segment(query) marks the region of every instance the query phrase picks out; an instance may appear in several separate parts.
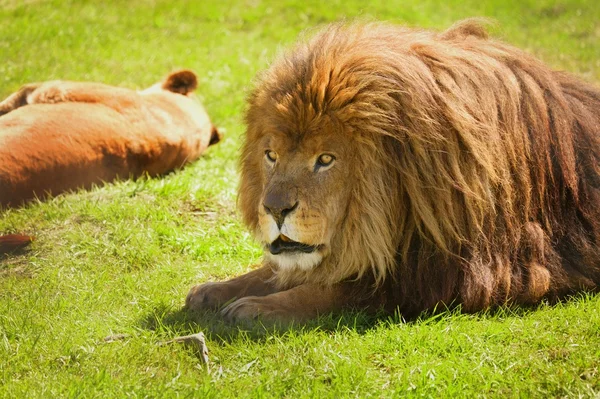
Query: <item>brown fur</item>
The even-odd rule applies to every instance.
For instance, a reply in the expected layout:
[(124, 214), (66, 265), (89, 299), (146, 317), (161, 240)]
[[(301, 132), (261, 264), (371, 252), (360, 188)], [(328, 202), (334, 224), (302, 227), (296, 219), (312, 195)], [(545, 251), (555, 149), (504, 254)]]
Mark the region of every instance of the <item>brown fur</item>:
[(33, 237), (19, 234), (7, 234), (5, 235), (0, 235), (0, 255), (13, 252), (24, 248), (31, 244), (34, 239)]
[[(582, 289), (597, 290), (600, 280), (600, 90), (569, 75), (554, 71), (521, 50), (488, 38), (480, 22), (464, 21), (442, 33), (378, 24), (332, 25), (273, 64), (261, 77), (248, 102), (246, 139), (242, 151), (239, 201), (246, 224), (266, 247), (262, 284), (253, 283), (253, 296), (239, 299), (223, 310), (229, 319), (246, 319), (258, 316), (273, 320), (305, 319), (344, 307), (397, 309), (410, 316), (443, 304), (461, 304), (464, 311), (476, 311), (508, 302), (531, 304), (545, 297), (556, 298)], [(217, 306), (245, 294), (225, 294), (213, 285), (193, 288), (186, 303), (193, 309)], [(268, 252), (278, 234), (312, 246), (318, 245), (319, 256), (286, 257)], [(322, 152), (336, 155), (335, 164), (322, 173), (313, 162)], [(271, 221), (277, 214), (270, 208), (286, 210), (280, 230)], [(244, 275), (237, 279), (236, 287), (243, 286)]]
[(166, 173), (198, 158), (209, 145), (219, 141), (220, 137), (201, 104), (191, 96), (197, 85), (196, 75), (190, 71), (180, 71), (169, 75), (165, 81), (141, 92), (96, 83), (56, 81), (27, 85), (0, 103), (0, 192), (0, 206), (17, 206), (36, 197), (43, 197), (50, 193), (54, 195), (78, 188), (86, 188), (121, 177), (137, 177), (143, 174), (154, 176)]

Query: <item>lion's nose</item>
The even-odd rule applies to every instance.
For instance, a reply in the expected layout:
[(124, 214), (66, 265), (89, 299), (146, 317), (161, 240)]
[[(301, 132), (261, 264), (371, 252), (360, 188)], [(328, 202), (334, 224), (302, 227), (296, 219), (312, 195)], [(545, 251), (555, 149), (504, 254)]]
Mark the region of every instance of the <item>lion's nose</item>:
[(265, 211), (273, 217), (279, 228), (282, 226), (286, 216), (295, 210), (298, 206), (298, 201), (291, 198), (287, 195), (280, 195), (272, 193), (268, 193), (263, 203)]

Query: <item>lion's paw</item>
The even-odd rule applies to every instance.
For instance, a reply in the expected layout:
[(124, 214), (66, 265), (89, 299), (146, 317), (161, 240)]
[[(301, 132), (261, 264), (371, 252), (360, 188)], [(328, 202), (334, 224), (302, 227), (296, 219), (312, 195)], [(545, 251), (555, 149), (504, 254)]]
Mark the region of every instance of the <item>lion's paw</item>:
[(193, 287), (188, 294), (186, 300), (186, 308), (193, 311), (214, 310), (219, 308), (232, 299), (231, 293), (227, 286), (227, 283), (219, 282), (209, 282)]
[(221, 312), (224, 320), (230, 323), (237, 324), (247, 324), (257, 320), (268, 322), (286, 322), (286, 313), (280, 305), (274, 303), (265, 297), (248, 296), (240, 299), (226, 306)]

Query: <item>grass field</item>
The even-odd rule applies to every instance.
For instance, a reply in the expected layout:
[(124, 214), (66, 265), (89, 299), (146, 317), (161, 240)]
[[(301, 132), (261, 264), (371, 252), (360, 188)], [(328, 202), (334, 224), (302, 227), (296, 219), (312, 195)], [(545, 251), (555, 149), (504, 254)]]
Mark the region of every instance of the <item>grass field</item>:
[[(242, 225), (236, 212), (237, 158), (243, 126), (241, 115), (253, 76), (304, 30), (344, 18), (378, 19), (441, 29), (466, 16), (488, 16), (498, 21), (494, 34), (539, 56), (555, 68), (568, 70), (600, 83), (600, 8), (596, 0), (518, 0), (292, 1), (91, 1), (0, 0), (0, 98), (27, 82), (55, 79), (90, 80), (137, 88), (147, 87), (178, 66), (194, 69), (200, 76), (200, 95), (215, 123), (226, 131), (226, 139), (189, 168), (160, 179), (125, 181), (92, 190), (63, 196), (22, 209), (0, 211), (0, 233), (21, 232), (37, 236), (30, 252), (0, 259), (0, 397), (16, 398), (91, 397), (258, 397), (598, 397), (600, 393), (600, 296), (580, 296), (556, 306), (542, 305), (535, 309), (501, 309), (490, 314), (465, 315), (451, 312), (405, 324), (393, 318), (370, 318), (360, 314), (346, 314), (340, 319), (328, 318), (286, 331), (239, 331), (214, 318), (194, 319), (180, 311), (187, 291), (195, 283), (222, 279), (248, 271), (262, 254)], [(159, 341), (199, 331), (205, 331), (212, 364), (208, 372), (192, 351), (182, 346), (158, 346)], [(106, 344), (104, 336), (127, 334), (125, 339)]]

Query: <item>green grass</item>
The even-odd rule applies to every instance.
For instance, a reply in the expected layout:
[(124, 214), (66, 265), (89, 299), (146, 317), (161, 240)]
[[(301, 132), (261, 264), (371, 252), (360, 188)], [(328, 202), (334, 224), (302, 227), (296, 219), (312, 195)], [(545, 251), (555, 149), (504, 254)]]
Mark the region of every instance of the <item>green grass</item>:
[[(140, 88), (149, 86), (175, 67), (188, 67), (200, 73), (200, 94), (215, 123), (226, 130), (227, 139), (187, 169), (160, 179), (121, 182), (0, 213), (0, 232), (25, 232), (38, 237), (29, 253), (0, 259), (0, 397), (389, 397), (410, 396), (441, 397), (597, 397), (600, 393), (600, 296), (581, 296), (556, 306), (543, 305), (535, 309), (503, 309), (490, 313), (466, 316), (452, 311), (406, 324), (392, 318), (370, 318), (360, 314), (346, 314), (339, 320), (328, 318), (286, 331), (265, 330), (258, 327), (248, 333), (225, 325), (216, 316), (193, 319), (180, 310), (188, 289), (196, 283), (238, 275), (260, 260), (261, 252), (241, 224), (235, 208), (237, 179), (236, 160), (244, 125), (241, 118), (245, 96), (254, 75), (304, 30), (343, 18), (378, 19), (441, 29), (466, 16), (490, 16), (499, 22), (493, 33), (535, 54), (557, 69), (568, 70), (600, 83), (600, 10), (596, 0), (364, 1), (165, 1), (34, 1), (0, 0), (0, 97), (4, 97), (26, 82), (55, 79), (90, 80)], [(159, 341), (202, 330), (207, 333), (212, 366), (208, 373), (191, 350), (178, 346), (158, 346)], [(130, 335), (123, 340), (105, 344), (103, 337), (124, 333)]]

